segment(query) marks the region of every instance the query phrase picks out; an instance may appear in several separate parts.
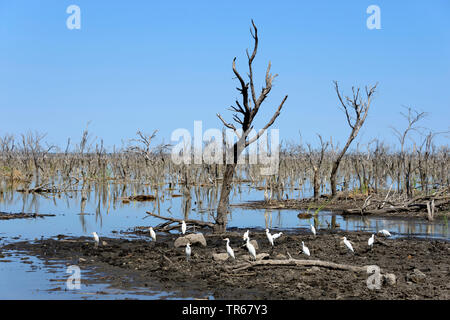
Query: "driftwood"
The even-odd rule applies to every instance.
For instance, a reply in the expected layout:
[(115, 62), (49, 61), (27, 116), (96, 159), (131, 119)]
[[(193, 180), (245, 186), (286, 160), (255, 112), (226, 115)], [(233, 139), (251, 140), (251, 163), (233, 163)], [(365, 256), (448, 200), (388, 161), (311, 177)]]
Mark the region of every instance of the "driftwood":
[[(423, 212), (427, 214), (428, 219), (432, 218), (430, 206), (431, 202), (433, 205), (433, 215), (434, 213), (434, 209), (443, 209), (450, 205), (450, 196), (444, 193), (449, 191), (446, 187), (432, 195), (420, 196), (404, 201), (388, 201), (387, 198), (383, 200), (372, 199), (372, 208), (369, 209), (368, 198), (362, 208), (351, 208), (343, 210), (342, 214), (355, 215), (353, 214), (368, 215), (372, 214), (376, 215), (380, 215), (392, 213)], [(376, 204), (381, 203), (381, 206)], [(385, 207), (386, 204), (390, 205)]]
[(39, 194), (48, 193), (61, 193), (71, 191), (78, 191), (75, 189), (68, 189), (74, 185), (75, 184), (67, 184), (63, 185), (53, 186), (49, 188), (47, 186), (51, 185), (48, 183), (46, 183), (30, 189), (20, 189), (16, 190), (17, 192), (26, 193), (35, 193)]
[[(228, 266), (228, 271), (237, 272), (251, 268), (259, 266), (287, 266), (291, 265), (293, 266), (320, 267), (337, 270), (342, 270), (355, 272), (359, 273), (360, 272), (367, 273), (368, 267), (370, 266), (355, 266), (335, 263), (326, 261), (316, 260), (301, 260), (290, 257), (289, 259), (281, 260), (270, 259), (268, 260), (248, 261), (244, 263), (229, 267)], [(380, 267), (380, 273), (382, 273), (382, 269)]]
[(48, 214), (28, 213), (10, 213), (0, 212), (0, 220), (20, 219), (23, 218), (35, 218), (40, 217), (40, 218), (52, 216), (55, 216), (55, 214)]
[[(417, 212), (423, 210), (427, 210), (427, 203), (412, 203), (407, 206), (401, 205), (386, 207), (378, 209), (371, 209), (361, 210), (360, 208), (354, 209), (344, 209), (342, 213), (343, 214), (353, 215), (357, 214), (366, 215), (374, 214), (375, 215), (379, 215), (391, 213), (412, 212)], [(450, 197), (448, 199), (434, 202), (435, 208), (439, 208), (450, 204)]]
[[(201, 227), (205, 227), (214, 228), (214, 223), (201, 221), (200, 220), (190, 219), (185, 219), (184, 221), (187, 225), (191, 224), (192, 225), (196, 225)], [(168, 221), (170, 221), (170, 223), (180, 223), (184, 220), (182, 219), (178, 219), (169, 217), (164, 217), (154, 213), (147, 211), (146, 212), (146, 213), (152, 216)], [(158, 231), (168, 231), (168, 223), (163, 223), (165, 224), (160, 225), (154, 229), (160, 230)], [(170, 228), (171, 229), (176, 228), (179, 226), (174, 226), (176, 227)], [(161, 226), (164, 226), (162, 230)]]
[(137, 195), (135, 196), (131, 196), (123, 198), (122, 197), (122, 202), (123, 200), (134, 201), (152, 201), (156, 200), (156, 197), (153, 195)]

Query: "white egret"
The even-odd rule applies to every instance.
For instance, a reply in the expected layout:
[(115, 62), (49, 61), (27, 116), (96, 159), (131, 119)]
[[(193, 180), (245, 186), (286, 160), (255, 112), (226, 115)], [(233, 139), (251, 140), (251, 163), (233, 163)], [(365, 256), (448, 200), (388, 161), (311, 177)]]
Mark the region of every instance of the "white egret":
[(230, 241), (229, 238), (226, 238), (222, 240), (227, 241), (226, 246), (226, 248), (228, 255), (234, 259), (235, 259), (234, 251), (233, 250), (229, 244)]
[(314, 236), (316, 236), (316, 231), (315, 227), (311, 224), (310, 223), (310, 228), (312, 233), (313, 233)]
[(246, 246), (250, 254), (254, 259), (255, 261), (256, 259), (256, 252), (255, 248), (250, 242), (249, 236), (248, 238), (247, 236), (246, 245)]
[(369, 247), (373, 248), (371, 247), (373, 247), (374, 239), (374, 234), (371, 234), (373, 235), (369, 238), (368, 243)]
[(354, 252), (354, 250), (350, 242), (350, 241), (347, 240), (346, 237), (343, 237), (343, 241), (344, 243), (350, 251)]
[(151, 238), (155, 241), (156, 241), (156, 234), (152, 227), (150, 227), (149, 230)]
[(186, 224), (184, 220), (182, 220), (181, 231), (182, 229), (182, 234), (185, 234), (186, 232), (186, 228), (187, 228)]
[(94, 238), (96, 245), (97, 246), (99, 245), (99, 241), (100, 241), (99, 237), (96, 232), (92, 232), (92, 234)]
[(381, 233), (383, 236), (387, 237), (391, 236), (391, 234), (388, 230), (384, 229), (380, 230), (379, 233)]
[(302, 249), (303, 253), (307, 255), (308, 256), (310, 256), (310, 252), (308, 248), (308, 247), (305, 246), (303, 240), (302, 243)]
[(243, 240), (246, 241), (249, 236), (249, 230), (248, 230), (244, 233), (243, 238)]
[(273, 236), (270, 234), (269, 229), (266, 229), (266, 235), (268, 239), (272, 246), (274, 246), (274, 243)]
[(278, 233), (274, 234), (273, 233), (272, 237), (274, 240), (280, 237), (283, 233), (281, 232)]
[(185, 248), (186, 256), (187, 261), (189, 261), (191, 254), (191, 249), (189, 241), (186, 245), (186, 250)]

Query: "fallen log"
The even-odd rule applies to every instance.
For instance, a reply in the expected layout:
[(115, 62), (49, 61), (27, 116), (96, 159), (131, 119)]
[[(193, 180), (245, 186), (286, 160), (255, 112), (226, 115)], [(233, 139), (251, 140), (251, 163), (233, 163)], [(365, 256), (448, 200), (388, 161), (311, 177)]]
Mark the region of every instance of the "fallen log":
[(131, 196), (123, 198), (122, 199), (122, 200), (135, 201), (152, 201), (156, 200), (156, 197), (153, 195), (137, 195), (135, 196)]
[(48, 214), (28, 213), (10, 213), (0, 212), (0, 220), (20, 219), (25, 218), (36, 218), (51, 217), (56, 215), (54, 214)]
[[(337, 270), (341, 270), (354, 272), (359, 273), (374, 273), (369, 267), (374, 267), (372, 266), (355, 266), (335, 263), (326, 261), (316, 260), (303, 260), (293, 259), (288, 252), (289, 259), (283, 260), (265, 260), (251, 261), (231, 267), (225, 267), (225, 269), (233, 275), (239, 272), (253, 267), (262, 266), (287, 266), (291, 265), (295, 266), (320, 267)], [(379, 268), (379, 274), (384, 281), (390, 285), (395, 285), (396, 281), (396, 277), (395, 274), (389, 273), (382, 273), (382, 269), (377, 266), (374, 266)]]
[(391, 208), (375, 209), (367, 210), (367, 209), (363, 211), (359, 208), (357, 209), (345, 209), (341, 210), (343, 215), (349, 214), (347, 215), (371, 215), (369, 214), (380, 215), (390, 213), (395, 213), (409, 211), (413, 211), (409, 209), (402, 207), (395, 207)]
[[(355, 208), (343, 209), (342, 212), (343, 215), (347, 214), (350, 215), (380, 215), (392, 213), (413, 212), (417, 213), (422, 211), (426, 214), (427, 207), (427, 203), (409, 203), (407, 204), (397, 205), (388, 207), (372, 209), (366, 209), (362, 210), (361, 208)], [(450, 199), (446, 198), (440, 198), (440, 200), (435, 202), (435, 208), (439, 209), (450, 204)]]
[[(214, 223), (201, 221), (200, 220), (190, 219), (184, 219), (184, 220), (186, 224), (190, 224), (206, 227), (214, 228)], [(179, 219), (168, 217), (164, 217), (154, 213), (147, 211), (146, 212), (146, 213), (152, 216), (168, 221), (177, 222), (181, 224), (181, 223), (183, 220), (183, 219)]]
[[(366, 273), (368, 266), (355, 266), (335, 263), (326, 261), (318, 260), (302, 260), (290, 258), (285, 260), (272, 259), (266, 260), (250, 261), (231, 267), (229, 267), (229, 271), (237, 272), (254, 267), (261, 266), (284, 266), (288, 265), (299, 266), (313, 267), (313, 266), (326, 268), (330, 269), (341, 270), (356, 272), (362, 272)], [(381, 268), (380, 271), (381, 274)]]

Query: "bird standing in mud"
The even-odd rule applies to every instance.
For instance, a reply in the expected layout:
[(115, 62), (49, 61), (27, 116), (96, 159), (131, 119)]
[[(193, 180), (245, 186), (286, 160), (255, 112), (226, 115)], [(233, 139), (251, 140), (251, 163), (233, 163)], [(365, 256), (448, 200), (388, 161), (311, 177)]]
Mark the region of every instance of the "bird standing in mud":
[(152, 227), (149, 228), (150, 235), (154, 242), (155, 240), (156, 242), (156, 234)]
[(302, 249), (303, 253), (307, 255), (308, 256), (310, 256), (310, 252), (308, 248), (308, 246), (307, 248), (302, 240)]
[(283, 233), (281, 232), (277, 233), (272, 235), (273, 240), (275, 240), (280, 237)]
[(388, 237), (392, 235), (391, 234), (388, 230), (384, 229), (381, 230), (377, 233), (381, 233), (384, 237)]
[(310, 223), (310, 228), (312, 233), (313, 233), (314, 236), (316, 236), (316, 231), (315, 227), (311, 224)]
[(226, 248), (228, 255), (234, 259), (235, 259), (234, 251), (233, 250), (229, 244), (230, 241), (229, 238), (226, 238), (222, 240), (227, 241), (226, 246)]
[(181, 228), (182, 234), (185, 234), (186, 232), (187, 227), (185, 222), (183, 219), (182, 222)]
[(373, 235), (369, 238), (368, 243), (368, 244), (371, 249), (373, 248), (374, 238), (374, 234), (371, 234)]
[(344, 245), (345, 244), (350, 251), (354, 252), (354, 250), (351, 243), (350, 244), (350, 240), (349, 242), (345, 236), (343, 238)]
[(95, 243), (95, 247), (98, 247), (100, 239), (99, 241), (99, 237), (96, 232), (92, 232), (93, 238), (94, 236)]
[(256, 259), (256, 250), (254, 246), (250, 243), (250, 241), (249, 237), (247, 237), (246, 244), (246, 246), (250, 254), (254, 259), (255, 261)]
[(186, 256), (186, 260), (189, 261), (191, 256), (191, 249), (189, 241), (186, 245), (186, 250), (185, 248)]
[(271, 245), (274, 246), (274, 243), (273, 236), (270, 234), (269, 229), (266, 229), (266, 235)]
[(246, 241), (249, 236), (249, 230), (248, 230), (244, 233), (243, 238), (243, 240)]

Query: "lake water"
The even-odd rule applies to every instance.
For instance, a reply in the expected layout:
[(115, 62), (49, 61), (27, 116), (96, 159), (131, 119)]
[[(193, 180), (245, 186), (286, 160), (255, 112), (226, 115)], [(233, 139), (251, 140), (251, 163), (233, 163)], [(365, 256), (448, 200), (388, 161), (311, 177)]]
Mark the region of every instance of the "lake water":
[[(91, 236), (91, 232), (96, 231), (100, 236), (111, 237), (123, 236), (111, 232), (125, 230), (139, 226), (155, 226), (163, 221), (144, 213), (150, 211), (165, 216), (213, 221), (212, 215), (217, 204), (217, 189), (180, 189), (159, 191), (129, 187), (120, 187), (112, 184), (93, 187), (89, 192), (72, 192), (64, 194), (45, 194), (3, 193), (0, 198), (0, 212), (18, 212), (56, 214), (52, 217), (29, 219), (16, 219), (0, 221), (0, 240), (2, 244), (14, 241), (29, 240), (52, 237), (61, 234), (75, 236)], [(0, 299), (171, 299), (171, 293), (163, 292), (151, 292), (146, 288), (136, 288), (130, 291), (125, 291), (113, 288), (101, 283), (75, 290), (66, 290), (67, 266), (59, 262), (49, 265), (34, 257), (28, 257), (22, 253), (14, 252), (4, 252), (5, 258), (0, 259)], [(442, 220), (431, 223), (423, 220), (411, 219), (368, 217), (343, 217), (336, 214), (335, 219), (338, 229), (346, 231), (361, 230), (374, 233), (381, 229), (389, 229), (395, 238), (412, 236), (425, 238), (450, 240), (447, 221)], [(307, 228), (314, 223), (313, 219), (298, 219), (299, 210), (251, 210), (233, 207), (228, 227), (294, 230), (301, 228)], [(241, 203), (247, 201), (264, 199), (264, 192), (243, 185), (235, 189), (230, 198), (230, 203)], [(158, 195), (159, 201), (123, 203), (119, 196), (128, 196), (142, 193)], [(318, 229), (327, 228), (334, 214), (323, 210), (318, 216)], [(88, 271), (82, 271), (82, 276), (97, 277), (95, 273)], [(298, 193), (288, 193), (290, 199), (296, 197)]]

